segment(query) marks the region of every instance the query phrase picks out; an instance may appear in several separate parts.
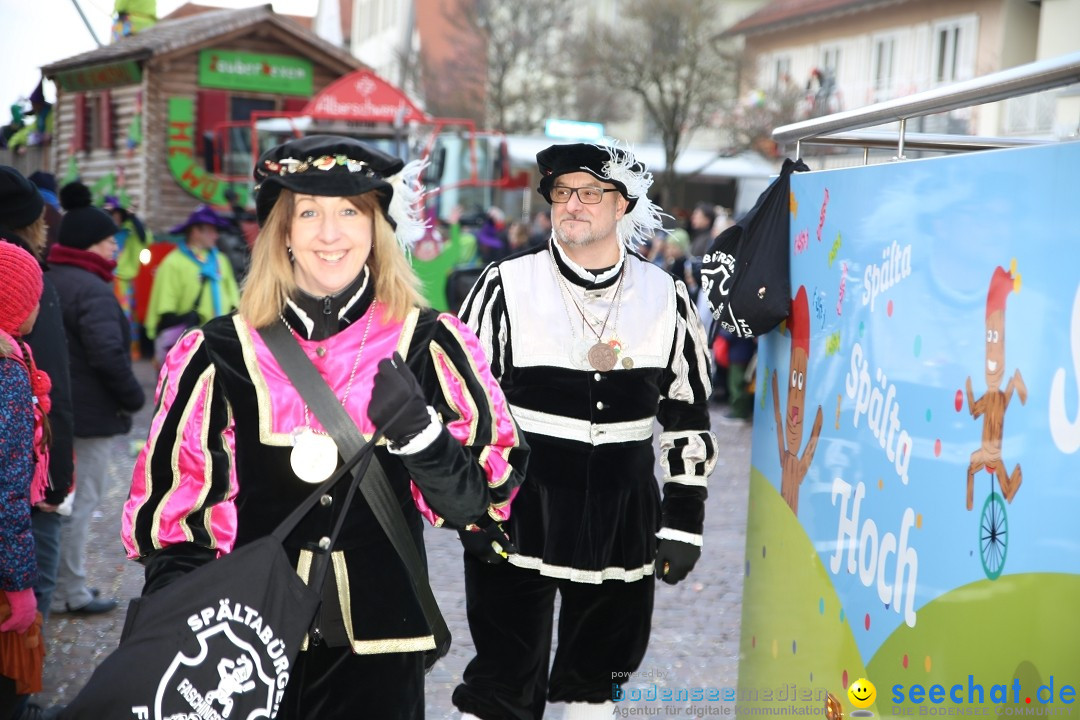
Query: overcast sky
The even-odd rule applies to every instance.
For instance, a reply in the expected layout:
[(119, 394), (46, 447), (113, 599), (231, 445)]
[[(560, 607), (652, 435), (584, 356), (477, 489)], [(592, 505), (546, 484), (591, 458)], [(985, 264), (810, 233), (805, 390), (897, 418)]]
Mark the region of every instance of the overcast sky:
[[(0, 125), (10, 121), (10, 106), (21, 97), (28, 97), (40, 78), (40, 67), (95, 48), (96, 44), (80, 16), (74, 0), (0, 0), (0, 26), (5, 29), (0, 47)], [(111, 30), (112, 0), (76, 0), (101, 43), (109, 43)], [(273, 0), (274, 9), (279, 12), (298, 15), (315, 15), (318, 0)], [(201, 0), (200, 4), (227, 7), (249, 7), (265, 3), (256, 0)], [(185, 0), (157, 0), (159, 18), (184, 4)], [(56, 98), (46, 82), (46, 97), (51, 101)]]

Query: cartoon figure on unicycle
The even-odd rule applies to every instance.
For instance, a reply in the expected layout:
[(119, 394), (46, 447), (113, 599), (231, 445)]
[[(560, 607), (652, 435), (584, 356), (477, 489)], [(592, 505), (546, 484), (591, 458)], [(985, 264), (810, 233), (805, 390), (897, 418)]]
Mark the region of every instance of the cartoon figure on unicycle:
[[(986, 306), (986, 334), (985, 367), (986, 392), (978, 399), (973, 396), (971, 376), (966, 380), (966, 394), (969, 410), (973, 418), (983, 417), (981, 446), (972, 453), (967, 473), (966, 508), (973, 510), (975, 474), (984, 467), (990, 475), (990, 492), (983, 504), (980, 518), (979, 539), (981, 560), (986, 577), (993, 580), (1000, 576), (1006, 559), (1008, 530), (1005, 502), (1011, 503), (1022, 481), (1022, 472), (1019, 463), (1008, 474), (1001, 454), (1004, 417), (1015, 390), (1022, 404), (1026, 403), (1027, 389), (1019, 370), (1015, 371), (1002, 391), (1001, 385), (1005, 375), (1005, 307), (1009, 292), (1019, 292), (1021, 280), (1013, 261), (1008, 272), (999, 266), (994, 271), (989, 288)], [(1001, 489), (1000, 496), (994, 489), (993, 480), (995, 476)]]

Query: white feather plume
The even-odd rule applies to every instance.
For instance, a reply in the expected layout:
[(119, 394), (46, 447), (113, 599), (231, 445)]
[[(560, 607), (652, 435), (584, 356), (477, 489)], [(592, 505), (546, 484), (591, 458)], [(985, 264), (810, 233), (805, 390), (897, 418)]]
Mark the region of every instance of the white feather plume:
[(396, 225), (395, 234), (403, 249), (408, 252), (413, 244), (424, 236), (427, 228), (422, 201), (425, 189), (418, 179), (428, 162), (420, 160), (413, 160), (405, 165), (402, 171), (386, 179), (393, 189), (393, 195), (390, 202), (388, 214)]
[(663, 218), (669, 216), (657, 205), (648, 198), (647, 193), (654, 181), (652, 173), (647, 170), (637, 171), (632, 167), (637, 163), (631, 148), (616, 141), (609, 145), (595, 146), (607, 152), (610, 157), (601, 168), (607, 178), (621, 183), (626, 187), (627, 195), (637, 200), (633, 210), (625, 214), (617, 223), (616, 230), (621, 241), (629, 248), (643, 244), (652, 238), (656, 232), (663, 229)]

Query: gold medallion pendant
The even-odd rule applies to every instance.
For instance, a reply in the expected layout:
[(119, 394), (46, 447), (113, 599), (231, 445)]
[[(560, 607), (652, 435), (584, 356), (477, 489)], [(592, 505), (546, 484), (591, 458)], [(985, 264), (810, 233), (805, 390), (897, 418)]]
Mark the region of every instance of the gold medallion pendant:
[(319, 484), (328, 479), (338, 465), (338, 447), (331, 436), (315, 432), (308, 426), (293, 432), (293, 447), (290, 457), (290, 462), (293, 472), (306, 483)]
[(615, 351), (608, 343), (598, 342), (589, 349), (587, 356), (590, 365), (595, 369), (601, 372), (606, 372), (611, 370), (616, 364), (617, 355)]

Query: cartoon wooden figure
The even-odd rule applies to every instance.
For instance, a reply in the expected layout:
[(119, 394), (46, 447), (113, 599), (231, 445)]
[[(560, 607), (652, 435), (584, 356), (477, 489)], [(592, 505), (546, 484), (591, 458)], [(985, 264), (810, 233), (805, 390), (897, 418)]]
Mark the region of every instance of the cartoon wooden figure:
[(1008, 382), (1003, 392), (1000, 388), (1005, 374), (1005, 307), (1008, 293), (1019, 290), (1020, 278), (1014, 268), (1007, 272), (1000, 266), (995, 269), (990, 283), (986, 305), (985, 378), (988, 390), (977, 401), (973, 396), (971, 376), (966, 379), (966, 392), (968, 407), (973, 418), (983, 417), (981, 448), (972, 453), (967, 473), (966, 508), (973, 509), (974, 476), (983, 467), (996, 476), (1005, 500), (1011, 503), (1022, 481), (1022, 472), (1019, 463), (1015, 466), (1011, 475), (1006, 472), (1001, 455), (1004, 416), (1015, 389), (1022, 404), (1026, 403), (1027, 390), (1018, 368)]
[[(810, 438), (801, 459), (797, 455), (802, 444), (806, 387), (806, 372), (808, 363), (810, 324), (807, 294), (804, 286), (800, 286), (792, 302), (792, 308), (787, 323), (791, 339), (789, 386), (787, 396), (786, 416), (782, 417), (780, 411), (777, 374), (774, 369), (772, 376), (772, 392), (782, 473), (781, 486), (782, 496), (796, 515), (798, 511), (799, 489), (812, 461), (823, 422), (823, 411), (819, 404)], [(785, 439), (785, 420), (786, 424), (786, 444)]]

